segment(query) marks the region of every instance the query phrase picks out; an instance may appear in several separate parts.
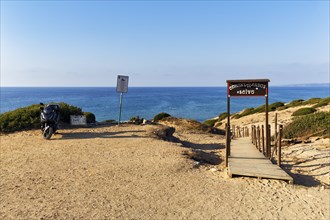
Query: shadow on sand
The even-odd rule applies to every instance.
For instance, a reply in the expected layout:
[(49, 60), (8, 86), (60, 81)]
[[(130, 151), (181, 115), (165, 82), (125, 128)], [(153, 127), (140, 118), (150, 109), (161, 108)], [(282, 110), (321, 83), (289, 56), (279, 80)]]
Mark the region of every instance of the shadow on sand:
[(320, 174), (314, 175), (308, 175), (297, 173), (293, 173), (292, 171), (295, 167), (294, 165), (284, 164), (282, 164), (281, 168), (283, 169), (294, 179), (294, 183), (300, 185), (306, 186), (309, 187), (313, 187), (322, 185), (322, 183), (313, 177), (319, 176), (322, 176), (328, 173), (328, 172)]
[[(181, 140), (180, 139), (175, 137), (173, 141), (179, 143), (181, 143), (183, 148), (187, 148), (190, 149), (183, 152), (183, 155), (190, 159), (195, 160), (193, 161), (199, 162), (198, 164), (193, 167), (197, 168), (201, 165), (210, 165), (208, 164), (215, 165), (219, 165), (222, 161), (219, 155), (215, 154), (218, 153), (211, 150), (215, 150), (223, 149), (226, 147), (222, 144), (205, 144), (195, 143), (187, 141)], [(210, 152), (205, 152), (208, 151), (210, 150), (212, 151)]]
[(183, 141), (178, 139), (178, 143), (180, 143), (184, 146), (183, 147), (194, 149), (201, 150), (214, 150), (223, 149), (226, 147), (222, 144), (200, 144), (194, 143), (187, 141)]
[(118, 132), (83, 132), (65, 133), (58, 133), (62, 135), (62, 140), (73, 139), (84, 139), (103, 138), (145, 138), (144, 136), (140, 136), (135, 134), (129, 135), (122, 135), (120, 134), (131, 133), (137, 133), (146, 132), (144, 131), (122, 131)]

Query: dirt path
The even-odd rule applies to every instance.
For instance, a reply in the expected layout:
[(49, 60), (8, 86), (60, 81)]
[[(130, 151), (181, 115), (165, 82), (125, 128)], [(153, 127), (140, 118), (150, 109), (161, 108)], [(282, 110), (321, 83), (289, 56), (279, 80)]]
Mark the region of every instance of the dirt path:
[[(0, 163), (0, 219), (65, 219), (70, 218), (93, 219), (112, 219), (116, 218), (141, 219), (257, 219), (330, 219), (330, 190), (321, 186), (309, 187), (288, 184), (282, 181), (241, 178), (227, 179), (222, 164), (223, 140), (219, 136), (203, 134), (176, 134), (185, 145), (158, 140), (149, 137), (154, 126), (126, 126), (119, 127), (84, 128), (69, 130), (63, 130), (50, 141), (43, 140), (39, 131), (30, 131), (1, 136)], [(218, 156), (220, 162), (216, 165), (201, 165), (196, 167), (196, 162), (187, 158), (183, 152), (192, 149), (199, 149)]]

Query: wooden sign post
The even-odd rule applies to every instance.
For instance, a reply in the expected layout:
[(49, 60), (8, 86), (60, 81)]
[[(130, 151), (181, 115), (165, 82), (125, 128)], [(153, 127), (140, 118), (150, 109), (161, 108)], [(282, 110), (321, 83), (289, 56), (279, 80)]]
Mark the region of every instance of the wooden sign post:
[(226, 160), (230, 154), (230, 142), (231, 138), (230, 131), (230, 97), (242, 97), (261, 96), (265, 96), (265, 110), (266, 118), (265, 122), (266, 136), (266, 155), (269, 159), (271, 155), (270, 140), (270, 133), (268, 123), (268, 98), (269, 100), (268, 93), (268, 83), (271, 81), (268, 79), (248, 79), (244, 80), (227, 80), (227, 114), (228, 112), (226, 132), (229, 132), (229, 135), (226, 135)]

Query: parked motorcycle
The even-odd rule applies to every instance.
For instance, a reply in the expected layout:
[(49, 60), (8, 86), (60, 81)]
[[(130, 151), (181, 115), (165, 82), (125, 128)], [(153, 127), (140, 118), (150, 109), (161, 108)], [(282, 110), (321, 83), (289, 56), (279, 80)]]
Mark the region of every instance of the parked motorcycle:
[(46, 139), (50, 139), (53, 134), (58, 130), (59, 121), (60, 117), (60, 106), (56, 104), (49, 104), (45, 106), (44, 105), (43, 103), (40, 103), (41, 107), (40, 108), (41, 112), (40, 113), (41, 124), (41, 128), (43, 135), (44, 138)]

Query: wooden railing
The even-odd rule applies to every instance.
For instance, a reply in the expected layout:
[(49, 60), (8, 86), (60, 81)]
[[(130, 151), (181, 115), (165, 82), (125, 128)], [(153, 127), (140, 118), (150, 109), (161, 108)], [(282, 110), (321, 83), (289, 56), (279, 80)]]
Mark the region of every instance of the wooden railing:
[(230, 155), (230, 143), (232, 138), (232, 134), (230, 130), (230, 125), (229, 127), (226, 123), (225, 127), (226, 141), (226, 155), (225, 166), (228, 167), (228, 158)]
[(232, 134), (232, 138), (239, 137), (248, 137), (250, 132), (249, 133), (249, 128), (245, 126), (246, 127), (242, 127), (233, 125), (231, 130)]

